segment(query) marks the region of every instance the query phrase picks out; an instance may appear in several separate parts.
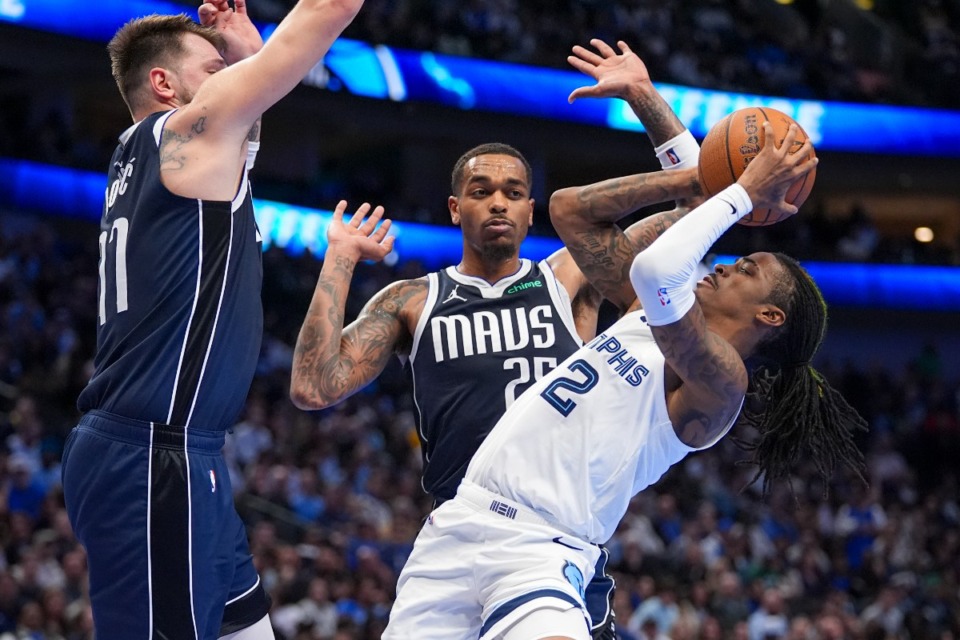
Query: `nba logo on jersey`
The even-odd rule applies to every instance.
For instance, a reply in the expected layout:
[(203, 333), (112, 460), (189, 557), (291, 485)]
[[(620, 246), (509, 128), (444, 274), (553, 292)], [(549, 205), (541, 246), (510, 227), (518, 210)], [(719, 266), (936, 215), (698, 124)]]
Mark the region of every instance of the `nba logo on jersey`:
[(211, 491), (212, 493), (216, 491), (216, 478), (215, 474), (213, 470), (209, 470), (209, 477), (211, 485)]
[(664, 153), (667, 157), (672, 165), (676, 165), (680, 163), (680, 159), (675, 149), (671, 148)]
[(658, 297), (661, 304), (663, 306), (669, 305), (671, 301), (666, 288), (658, 288)]

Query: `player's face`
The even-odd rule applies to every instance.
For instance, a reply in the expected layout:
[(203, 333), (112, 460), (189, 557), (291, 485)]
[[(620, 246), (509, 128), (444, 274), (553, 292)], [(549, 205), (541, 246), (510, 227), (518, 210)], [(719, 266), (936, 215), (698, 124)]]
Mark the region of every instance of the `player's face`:
[(183, 53), (174, 72), (174, 80), (178, 98), (181, 104), (187, 104), (192, 101), (201, 84), (212, 75), (227, 66), (218, 50), (206, 39), (196, 34), (187, 33), (182, 36)]
[(733, 264), (718, 264), (712, 272), (696, 284), (695, 294), (706, 318), (717, 317), (738, 318), (749, 322), (769, 300), (772, 292), (783, 273), (783, 267), (772, 253), (761, 252), (742, 257)]
[(518, 159), (508, 155), (493, 154), (476, 156), (467, 163), (464, 169), (464, 178), (460, 194), (451, 196), (448, 203), (453, 223), (461, 227), (466, 246), (485, 258), (506, 259), (516, 255), (532, 221), (534, 202), (530, 195), (529, 179), (523, 163)]

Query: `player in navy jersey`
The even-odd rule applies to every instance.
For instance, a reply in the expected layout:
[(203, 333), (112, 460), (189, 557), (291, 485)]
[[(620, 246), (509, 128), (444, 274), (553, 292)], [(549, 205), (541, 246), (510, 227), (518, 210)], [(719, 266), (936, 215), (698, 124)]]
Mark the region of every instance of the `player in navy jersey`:
[(235, 509), (226, 466), (220, 452), (226, 432), (241, 409), (253, 376), (262, 336), (261, 281), (261, 242), (254, 218), (248, 172), (258, 147), (260, 114), (289, 92), (318, 61), (360, 8), (362, 0), (303, 0), (296, 5), (265, 46), (246, 12), (245, 0), (214, 0), (199, 7), (200, 25), (184, 15), (140, 17), (121, 28), (108, 45), (114, 75), (135, 124), (121, 135), (109, 169), (100, 236), (98, 343), (93, 376), (77, 402), (84, 415), (69, 437), (62, 460), (65, 502), (75, 532), (88, 553), (91, 603), (98, 638), (197, 640), (260, 640), (274, 637), (267, 614), (270, 603), (253, 566), (243, 525)]
[[(471, 458), (495, 423), (520, 394), (595, 335), (599, 298), (565, 249), (537, 263), (519, 256), (533, 213), (530, 166), (520, 152), (508, 145), (493, 143), (470, 149), (455, 163), (448, 206), (453, 223), (461, 227), (463, 238), (462, 262), (421, 278), (393, 283), (371, 298), (355, 321), (344, 328), (344, 307), (356, 261), (382, 252), (379, 242), (367, 237), (375, 227), (357, 216), (345, 224), (340, 213), (328, 230), (329, 245), (317, 287), (296, 345), (290, 395), (301, 409), (320, 409), (337, 403), (375, 379), (394, 353), (410, 363), (424, 464), (422, 487), (440, 503), (453, 497)], [(594, 76), (599, 85), (637, 81), (636, 94), (622, 94), (645, 125), (664, 166), (677, 169), (634, 176), (634, 187), (622, 204), (635, 210), (651, 204), (695, 196), (700, 192), (695, 170), (699, 147), (651, 84), (618, 68)], [(602, 555), (597, 579), (588, 588), (596, 638), (612, 638), (612, 580), (602, 574), (607, 558)], [(648, 243), (686, 213), (683, 207), (644, 219), (625, 231), (639, 243)], [(595, 88), (584, 88), (575, 97), (603, 94)]]

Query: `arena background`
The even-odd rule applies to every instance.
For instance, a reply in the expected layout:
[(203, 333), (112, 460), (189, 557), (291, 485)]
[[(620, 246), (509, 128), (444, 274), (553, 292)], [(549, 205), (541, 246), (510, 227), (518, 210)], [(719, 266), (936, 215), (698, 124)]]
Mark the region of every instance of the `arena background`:
[[(935, 115), (960, 116), (960, 4), (955, 0), (896, 2), (838, 0), (702, 2), (465, 0), (369, 0), (345, 36), (370, 45), (561, 69), (569, 47), (595, 36), (626, 40), (647, 61), (654, 80), (674, 85), (795, 99), (915, 107), (890, 136), (905, 142), (893, 153), (823, 149), (814, 193), (796, 218), (771, 228), (734, 230), (716, 248), (726, 255), (772, 246), (814, 263), (862, 266), (867, 290), (883, 279), (881, 267), (922, 267), (894, 295), (832, 305), (829, 339), (817, 364), (871, 422), (861, 444), (868, 453), (870, 489), (840, 473), (825, 500), (812, 469), (797, 469), (793, 495), (786, 486), (761, 501), (731, 442), (691, 458), (637, 499), (610, 546), (619, 585), (617, 607), (623, 638), (652, 638), (649, 617), (668, 638), (956, 638), (960, 632), (960, 511), (955, 461), (960, 453), (960, 293), (960, 145), (947, 145), (924, 155), (910, 152), (930, 137)], [(74, 400), (90, 372), (95, 336), (98, 207), (85, 206), (50, 175), (100, 175), (129, 116), (113, 85), (102, 39), (79, 30), (72, 36), (19, 25), (9, 16), (29, 15), (31, 0), (0, 0), (0, 516), (0, 638), (91, 639), (83, 554), (67, 525), (59, 487), (59, 456), (64, 437), (77, 418)], [(289, 639), (378, 638), (392, 600), (396, 577), (429, 504), (418, 485), (419, 455), (406, 373), (394, 362), (379, 381), (337, 409), (300, 413), (286, 399), (291, 349), (322, 262), (310, 252), (290, 253), (276, 245), (264, 255), (266, 334), (257, 380), (227, 446), (237, 498), (265, 584), (272, 594), (278, 637)], [(340, 199), (381, 203), (398, 222), (448, 225), (449, 172), (459, 153), (480, 142), (504, 141), (521, 149), (534, 165), (535, 233), (555, 243), (545, 209), (553, 189), (659, 167), (643, 132), (417, 100), (395, 101), (358, 96), (340, 88), (332, 71), (297, 89), (266, 115), (254, 186), (258, 198), (327, 211)], [(421, 275), (431, 259), (401, 255), (394, 265), (366, 265), (358, 271), (348, 312), (353, 315), (370, 295), (392, 279)], [(287, 7), (281, 0), (251, 0), (251, 9), (264, 25), (280, 20)], [(53, 13), (90, 13), (90, 25), (71, 18), (70, 25), (96, 30), (96, 10), (83, 4), (42, 2)], [(762, 635), (783, 616), (791, 623), (790, 636)], [(932, 242), (917, 241), (919, 227), (930, 229)]]

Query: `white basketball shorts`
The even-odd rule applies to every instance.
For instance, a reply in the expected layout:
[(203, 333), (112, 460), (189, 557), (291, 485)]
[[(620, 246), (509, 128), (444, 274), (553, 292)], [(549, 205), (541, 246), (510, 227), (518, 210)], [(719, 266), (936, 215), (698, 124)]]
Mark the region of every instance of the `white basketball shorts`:
[(399, 578), (398, 592), (383, 639), (492, 640), (532, 611), (548, 607), (563, 611), (576, 607), (582, 611), (582, 626), (569, 632), (572, 637), (589, 637), (590, 621), (584, 605), (584, 587), (592, 579), (600, 548), (566, 533), (549, 524), (532, 510), (464, 481), (459, 487), (457, 496), (432, 512), (417, 538), (412, 552)]

